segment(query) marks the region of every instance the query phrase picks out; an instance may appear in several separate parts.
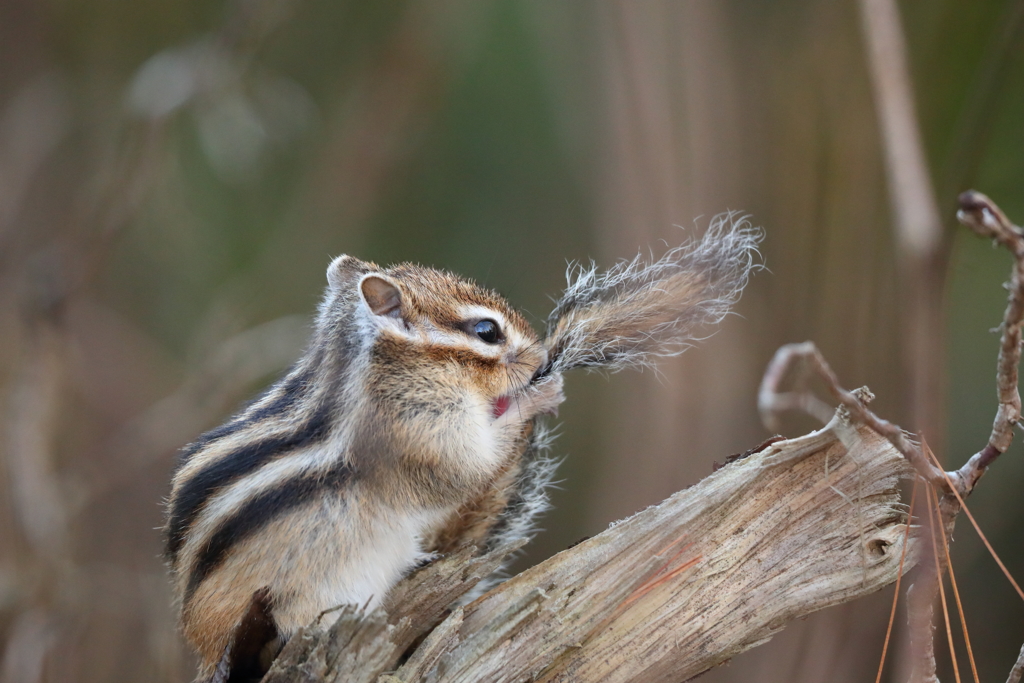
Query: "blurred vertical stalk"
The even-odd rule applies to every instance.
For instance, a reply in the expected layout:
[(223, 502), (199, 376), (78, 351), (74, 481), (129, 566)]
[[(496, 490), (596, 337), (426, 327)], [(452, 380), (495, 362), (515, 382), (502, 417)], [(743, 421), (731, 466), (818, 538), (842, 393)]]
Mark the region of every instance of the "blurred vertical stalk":
[[(909, 381), (909, 404), (912, 430), (925, 435), (936, 452), (942, 455), (945, 443), (943, 348), (944, 332), (942, 315), (943, 269), (941, 220), (927, 164), (916, 113), (906, 47), (899, 11), (895, 0), (860, 0), (861, 17), (872, 89), (883, 142), (886, 172), (897, 240), (902, 291), (903, 353)], [(937, 683), (933, 630), (933, 607), (940, 577), (922, 570), (907, 595), (910, 618), (909, 645), (902, 647), (901, 670), (909, 672), (911, 682)]]
[(48, 323), (30, 324), (19, 369), (11, 383), (6, 409), (8, 434), (6, 459), (12, 506), (21, 531), (34, 552), (52, 561), (65, 555), (67, 543), (66, 517), (57, 479), (57, 467), (54, 461), (53, 444), (56, 428), (63, 365), (59, 334)]
[(0, 644), (0, 681), (33, 683), (43, 678), (45, 661), (54, 641), (56, 596), (65, 584), (70, 546), (65, 492), (61, 488), (55, 447), (61, 394), (65, 378), (62, 341), (42, 291), (25, 285), (27, 243), (37, 238), (37, 231), (26, 230), (22, 224), (31, 189), (70, 128), (69, 102), (61, 77), (51, 70), (38, 46), (42, 44), (41, 12), (29, 3), (13, 3), (6, 13), (0, 33), (0, 42), (19, 58), (5, 62), (3, 82), (13, 91), (0, 108), (0, 326), (2, 330), (0, 369), (3, 391), (0, 395), (0, 602), (0, 625), (5, 643)]
[[(695, 218), (703, 226), (717, 212), (729, 207), (728, 198), (744, 180), (732, 171), (741, 164), (735, 132), (740, 117), (734, 89), (737, 81), (729, 53), (724, 9), (714, 2), (664, 2), (639, 4), (617, 1), (600, 4), (600, 37), (603, 55), (608, 133), (607, 160), (603, 167), (601, 250), (609, 260), (632, 257), (639, 251), (677, 245), (690, 235)], [(713, 454), (731, 446), (721, 443), (721, 434), (730, 433), (740, 441), (744, 437), (728, 424), (738, 412), (745, 367), (753, 352), (751, 341), (724, 333), (697, 352), (659, 364), (657, 373), (617, 375), (611, 407), (615, 417), (607, 469), (597, 477), (592, 515), (604, 522), (627, 514), (706, 474), (707, 464), (694, 456)]]
[[(673, 17), (665, 3), (637, 4), (611, 1), (603, 6), (601, 25), (607, 99), (609, 139), (608, 162), (604, 166), (603, 223), (599, 239), (604, 256), (612, 258), (630, 257), (643, 245), (653, 245), (679, 217), (686, 202), (680, 188), (671, 87), (673, 81), (667, 30)], [(647, 377), (622, 375), (615, 378), (618, 385), (611, 405), (615, 423), (607, 470), (596, 477), (595, 499), (602, 507), (591, 514), (619, 517), (652, 501), (646, 500), (659, 481), (672, 476), (674, 447), (689, 431), (678, 417), (679, 408), (673, 389), (680, 384), (680, 367), (672, 361), (659, 368), (664, 380), (653, 384)], [(631, 476), (625, 476), (629, 458), (624, 456), (637, 443), (645, 443), (645, 452), (638, 456)]]
[(910, 382), (910, 403), (913, 429), (926, 435), (937, 454), (944, 451), (945, 431), (942, 372), (943, 329), (941, 311), (943, 272), (941, 221), (918, 126), (901, 22), (895, 0), (861, 0), (860, 5), (871, 80), (886, 162), (885, 166), (901, 264), (905, 324), (904, 351)]
[[(16, 533), (22, 537), (8, 547), (15, 552), (5, 559), (14, 567), (13, 598), (26, 608), (13, 619), (4, 653), (1, 681), (39, 681), (53, 637), (55, 609), (64, 583), (70, 579), (71, 560), (65, 498), (60, 485), (54, 446), (59, 415), (59, 400), (64, 379), (64, 367), (61, 335), (45, 312), (29, 311), (22, 332), (23, 339), (18, 367), (10, 381), (5, 403), (6, 430), (3, 461), (12, 515), (16, 522)], [(28, 552), (16, 552), (17, 547), (27, 548)]]

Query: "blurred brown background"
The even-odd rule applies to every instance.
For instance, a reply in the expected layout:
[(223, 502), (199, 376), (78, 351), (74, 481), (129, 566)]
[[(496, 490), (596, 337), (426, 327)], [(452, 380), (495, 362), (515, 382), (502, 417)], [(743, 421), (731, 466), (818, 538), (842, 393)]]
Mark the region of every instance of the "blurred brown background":
[[(149, 0), (0, 0), (0, 600), (0, 682), (185, 681), (193, 674), (191, 658), (176, 633), (158, 532), (176, 450), (279, 375), (301, 351), (330, 257), (344, 252), (383, 262), (414, 260), (469, 275), (503, 292), (540, 324), (562, 284), (566, 260), (595, 258), (602, 265), (682, 238), (724, 209), (743, 210), (765, 229), (765, 264), (720, 333), (656, 373), (570, 376), (557, 452), (566, 455), (555, 507), (524, 563), (536, 561), (711, 473), (712, 462), (764, 440), (754, 404), (761, 371), (780, 343), (815, 339), (848, 387), (870, 385), (878, 413), (915, 430), (931, 420), (930, 441), (956, 466), (984, 444), (995, 411), (994, 362), (1009, 258), (954, 225), (954, 196), (970, 186), (989, 193), (1017, 223), (1024, 221), (1024, 7), (1020, 0), (904, 2), (900, 4), (920, 127), (943, 227), (927, 290), (944, 303), (922, 338), (941, 352), (935, 359), (906, 341), (907, 297), (917, 273), (901, 266), (858, 3), (797, 0), (487, 1)], [(708, 681), (868, 681), (875, 675), (892, 591), (794, 623), (780, 637), (704, 677)], [(964, 523), (955, 535), (954, 560), (982, 680), (1003, 680), (1024, 638), (1024, 608)], [(1024, 578), (1024, 460), (1016, 444), (971, 498), (972, 509), (1013, 573)], [(926, 385), (934, 403), (925, 417), (910, 380)], [(794, 418), (786, 432), (794, 436), (814, 425)]]

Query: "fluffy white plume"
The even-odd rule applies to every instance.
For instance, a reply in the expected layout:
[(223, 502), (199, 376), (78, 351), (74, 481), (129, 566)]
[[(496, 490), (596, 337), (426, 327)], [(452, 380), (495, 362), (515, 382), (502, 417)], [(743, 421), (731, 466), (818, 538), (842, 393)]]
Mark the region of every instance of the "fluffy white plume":
[(565, 371), (577, 367), (601, 367), (613, 370), (650, 364), (656, 357), (677, 355), (690, 346), (707, 327), (718, 323), (738, 300), (753, 270), (759, 268), (757, 247), (763, 236), (761, 230), (751, 226), (744, 216), (729, 212), (715, 217), (701, 239), (690, 241), (669, 251), (658, 260), (648, 261), (639, 256), (619, 263), (605, 272), (599, 272), (595, 266), (571, 265), (567, 274), (568, 287), (549, 317), (546, 345), (549, 351), (549, 365), (542, 374)]
[[(702, 238), (670, 250), (658, 260), (644, 260), (641, 256), (620, 263), (603, 273), (594, 266), (571, 265), (567, 275), (568, 287), (549, 318), (549, 330), (545, 345), (549, 351), (549, 364), (533, 378), (535, 382), (552, 373), (560, 373), (576, 367), (605, 367), (613, 370), (650, 363), (657, 357), (679, 354), (697, 339), (696, 335), (722, 319), (739, 298), (752, 271), (760, 267), (756, 260), (762, 233), (737, 214), (729, 213), (714, 218)], [(488, 549), (535, 535), (537, 518), (549, 508), (547, 493), (558, 463), (549, 454), (551, 433), (537, 423), (515, 488), (517, 492), (488, 538)], [(468, 596), (467, 601), (489, 588), (497, 578), (491, 577)]]

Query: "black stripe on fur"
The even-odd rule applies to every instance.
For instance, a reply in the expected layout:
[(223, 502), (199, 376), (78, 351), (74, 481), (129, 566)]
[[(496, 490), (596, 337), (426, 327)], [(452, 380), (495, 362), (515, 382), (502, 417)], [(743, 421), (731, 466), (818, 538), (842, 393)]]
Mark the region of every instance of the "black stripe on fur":
[(305, 393), (312, 380), (313, 372), (308, 369), (288, 376), (277, 386), (270, 389), (269, 394), (279, 390), (279, 395), (264, 405), (249, 412), (248, 408), (224, 424), (203, 434), (195, 441), (184, 448), (179, 455), (178, 464), (179, 469), (194, 455), (215, 441), (235, 433), (246, 427), (259, 421), (282, 413), (291, 408)]
[(226, 558), (233, 547), (261, 530), (278, 517), (303, 504), (314, 500), (325, 493), (341, 489), (352, 479), (353, 473), (348, 465), (340, 463), (326, 473), (293, 478), (250, 499), (233, 515), (222, 523), (199, 553), (188, 580), (184, 600), (186, 605), (198, 587)]
[(249, 443), (209, 464), (185, 482), (176, 496), (172, 499), (168, 518), (166, 555), (173, 563), (184, 541), (186, 533), (211, 495), (241, 478), (252, 473), (273, 459), (287, 452), (323, 441), (329, 435), (331, 411), (328, 406), (322, 405), (304, 425), (294, 431)]

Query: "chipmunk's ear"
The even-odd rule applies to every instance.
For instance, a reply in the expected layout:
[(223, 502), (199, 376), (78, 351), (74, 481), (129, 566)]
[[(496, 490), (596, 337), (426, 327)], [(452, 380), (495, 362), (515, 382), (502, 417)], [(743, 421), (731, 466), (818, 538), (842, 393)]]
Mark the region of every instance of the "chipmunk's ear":
[(345, 289), (354, 286), (358, 278), (371, 270), (373, 265), (349, 255), (341, 255), (333, 260), (327, 270), (327, 277), (330, 288), (336, 290)]
[(370, 309), (375, 315), (392, 317), (396, 318), (400, 317), (400, 313), (402, 297), (398, 286), (390, 280), (380, 275), (374, 274), (366, 274), (360, 282), (360, 293)]

